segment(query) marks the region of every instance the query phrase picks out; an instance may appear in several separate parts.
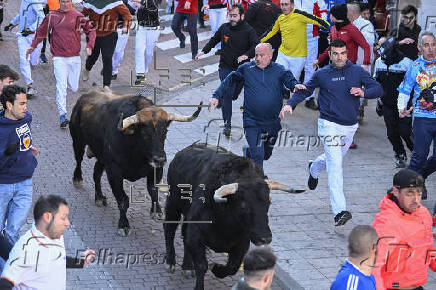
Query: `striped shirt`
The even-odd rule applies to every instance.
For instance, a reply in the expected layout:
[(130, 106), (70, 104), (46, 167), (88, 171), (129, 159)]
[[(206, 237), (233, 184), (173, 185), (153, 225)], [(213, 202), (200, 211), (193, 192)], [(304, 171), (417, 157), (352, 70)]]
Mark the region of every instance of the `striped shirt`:
[(331, 285), (330, 290), (376, 290), (376, 283), (375, 279), (373, 275), (368, 276), (362, 273), (357, 267), (347, 260), (342, 267), (338, 273), (335, 280)]

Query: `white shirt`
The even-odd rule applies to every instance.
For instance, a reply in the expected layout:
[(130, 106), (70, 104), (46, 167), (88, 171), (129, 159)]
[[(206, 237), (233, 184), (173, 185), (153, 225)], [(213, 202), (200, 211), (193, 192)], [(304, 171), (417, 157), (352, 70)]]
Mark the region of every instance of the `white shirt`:
[[(375, 40), (375, 33), (373, 24), (368, 20), (363, 19), (360, 15), (358, 18), (353, 21), (353, 23), (363, 35), (370, 47), (371, 55), (371, 63), (373, 59), (373, 47)], [(364, 53), (363, 49), (359, 46), (358, 49), (358, 58), (356, 63), (360, 65), (363, 65)]]
[(7, 262), (1, 276), (9, 280), (14, 283), (14, 289), (33, 289), (56, 290), (61, 290), (66, 289), (66, 255), (63, 236), (59, 239), (51, 239), (43, 235), (34, 225), (18, 240), (11, 251)]

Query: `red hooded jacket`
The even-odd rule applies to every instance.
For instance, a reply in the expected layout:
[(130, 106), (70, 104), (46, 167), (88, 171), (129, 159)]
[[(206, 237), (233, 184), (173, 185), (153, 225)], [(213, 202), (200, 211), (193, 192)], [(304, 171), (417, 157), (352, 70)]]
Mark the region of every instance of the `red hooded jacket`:
[(422, 286), (426, 284), (429, 266), (434, 271), (436, 271), (435, 249), (433, 244), (432, 221), (430, 213), (424, 206), (420, 205), (414, 213), (410, 214), (403, 211), (391, 198), (392, 194), (388, 194), (382, 200), (379, 205), (380, 211), (375, 217), (372, 225), (375, 229), (379, 237), (377, 257), (377, 263), (372, 273), (373, 273), (376, 279), (377, 290), (392, 288), (402, 288), (414, 286)]
[[(342, 40), (346, 43), (347, 53), (348, 58), (352, 63), (356, 63), (358, 55), (358, 46), (362, 47), (364, 51), (364, 56), (363, 65), (370, 65), (370, 58), (371, 54), (370, 47), (366, 40), (360, 31), (351, 23), (341, 28), (340, 31), (337, 31), (335, 26), (332, 27), (330, 34), (330, 41), (340, 38)], [(323, 53), (318, 56), (318, 62), (322, 63), (328, 56), (329, 47)]]

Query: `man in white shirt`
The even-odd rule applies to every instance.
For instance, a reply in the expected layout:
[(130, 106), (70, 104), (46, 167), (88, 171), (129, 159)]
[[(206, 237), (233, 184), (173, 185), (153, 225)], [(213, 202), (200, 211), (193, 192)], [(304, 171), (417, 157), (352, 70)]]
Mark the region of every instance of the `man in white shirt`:
[(46, 195), (39, 198), (36, 203), (34, 209), (34, 218), (35, 222), (32, 226), (17, 242), (11, 251), (0, 279), (0, 289), (36, 289), (55, 290), (66, 289), (66, 267), (71, 268), (83, 268), (93, 260), (95, 256), (95, 250), (87, 250), (81, 254), (84, 258), (78, 261), (74, 258), (66, 256), (63, 234), (65, 230), (70, 224), (68, 217), (69, 209), (66, 201), (62, 197), (54, 195)]

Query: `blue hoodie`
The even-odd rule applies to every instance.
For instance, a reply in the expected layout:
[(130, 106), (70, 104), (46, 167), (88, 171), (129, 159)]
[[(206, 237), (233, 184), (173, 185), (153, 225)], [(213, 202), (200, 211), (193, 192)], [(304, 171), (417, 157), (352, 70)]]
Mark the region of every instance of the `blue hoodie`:
[(359, 271), (360, 270), (347, 260), (342, 267), (338, 273), (335, 280), (331, 285), (330, 290), (376, 290), (376, 281), (374, 275), (372, 274), (368, 276)]
[(283, 102), (283, 85), (292, 91), (297, 83), (298, 83), (290, 71), (285, 69), (282, 65), (272, 62), (268, 66), (263, 69), (256, 66), (255, 61), (252, 61), (239, 66), (237, 70), (229, 74), (212, 96), (222, 101), (225, 98), (230, 98), (235, 95), (235, 91), (244, 87), (244, 98), (243, 127), (256, 127), (271, 128), (273, 131), (281, 129), (279, 115)]
[(350, 126), (357, 123), (358, 112), (360, 105), (360, 101), (359, 97), (350, 94), (351, 87), (355, 87), (359, 88), (364, 87), (364, 97), (370, 99), (381, 97), (383, 94), (383, 90), (380, 84), (365, 71), (361, 66), (353, 64), (348, 59), (343, 68), (339, 69), (330, 64), (315, 72), (312, 78), (306, 84), (307, 90), (298, 90), (287, 103), (294, 108), (296, 105), (312, 94), (316, 87), (320, 87), (318, 98), (320, 113), (320, 118), (329, 121), (346, 126)]
[[(32, 141), (30, 127), (32, 116), (30, 112), (26, 112), (26, 116), (22, 119), (18, 120), (12, 120), (4, 117), (4, 111), (0, 111), (0, 184), (14, 184), (25, 180), (31, 178), (37, 165), (37, 161), (31, 149), (32, 147)], [(4, 151), (9, 144), (18, 144), (20, 145), (17, 151), (11, 155), (5, 156)]]

